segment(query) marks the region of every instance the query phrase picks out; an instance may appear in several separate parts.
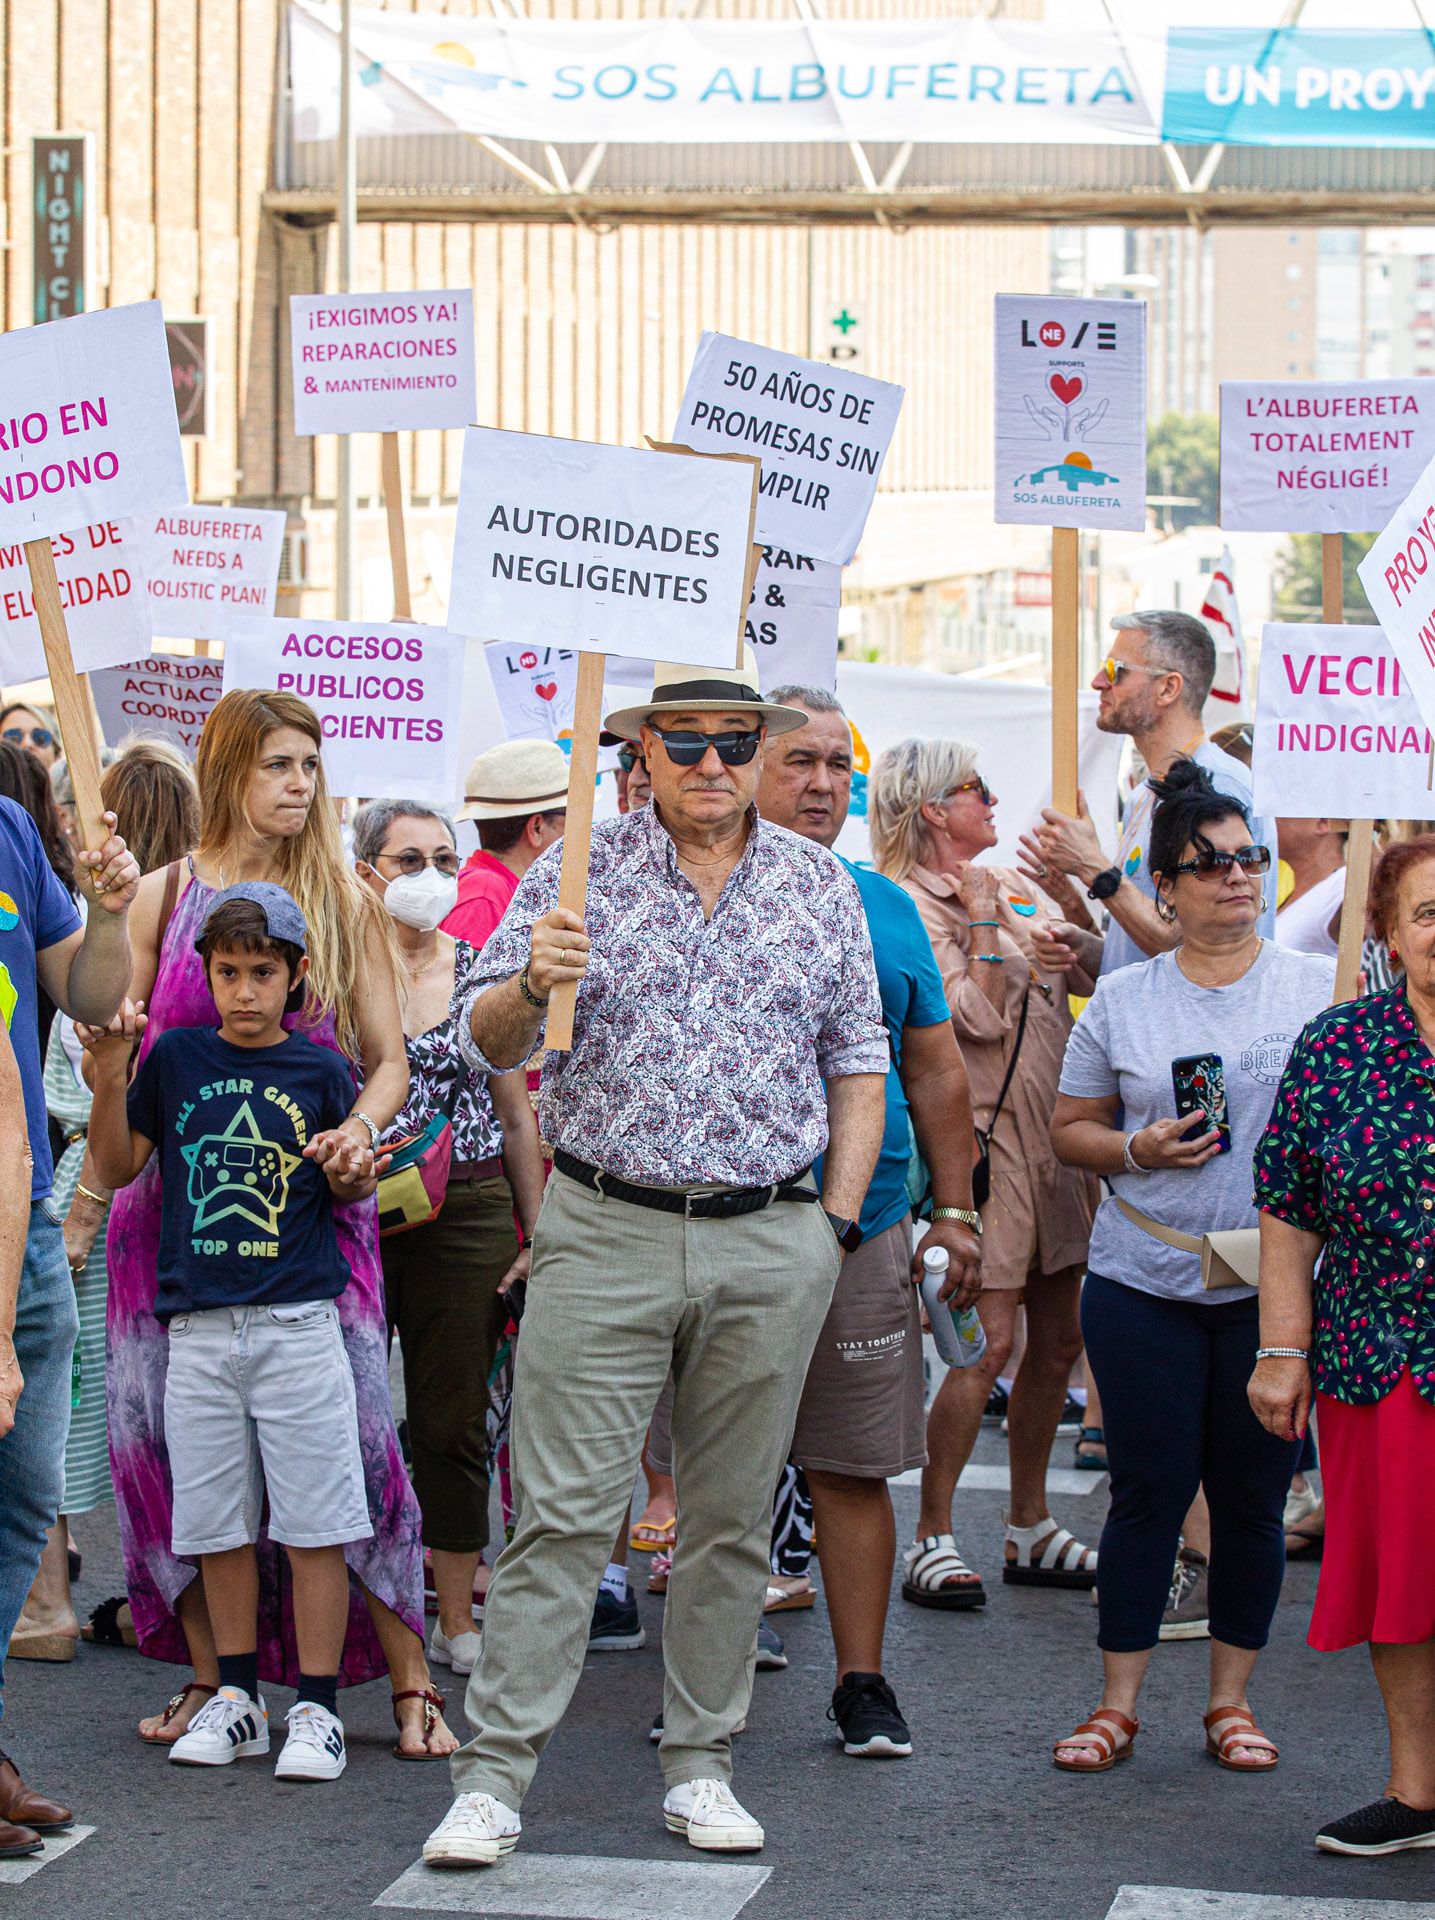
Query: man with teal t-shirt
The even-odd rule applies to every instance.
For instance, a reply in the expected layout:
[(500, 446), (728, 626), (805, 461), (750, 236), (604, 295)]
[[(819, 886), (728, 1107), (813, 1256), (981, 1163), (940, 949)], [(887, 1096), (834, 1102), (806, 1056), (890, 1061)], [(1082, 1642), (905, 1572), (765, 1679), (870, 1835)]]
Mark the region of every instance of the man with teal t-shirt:
[[(967, 1305), (980, 1289), (979, 1220), (971, 1205), (972, 1121), (965, 1071), (953, 1032), (945, 991), (924, 927), (909, 896), (875, 871), (845, 862), (857, 885), (870, 930), (890, 1051), (883, 1143), (861, 1213), (862, 1245), (846, 1259), (804, 1386), (792, 1449), (812, 1488), (817, 1546), (837, 1658), (833, 1711), (847, 1754), (887, 1758), (911, 1753), (911, 1737), (882, 1669), (883, 1635), (897, 1543), (888, 1479), (926, 1461), (921, 1333), (907, 1181), (912, 1131), (932, 1174), (934, 1220), (922, 1245), (946, 1248), (955, 1302)], [(815, 687), (788, 687), (768, 697), (808, 712), (808, 726), (768, 743), (757, 804), (764, 819), (831, 849), (847, 817), (853, 762), (851, 730), (834, 696)]]

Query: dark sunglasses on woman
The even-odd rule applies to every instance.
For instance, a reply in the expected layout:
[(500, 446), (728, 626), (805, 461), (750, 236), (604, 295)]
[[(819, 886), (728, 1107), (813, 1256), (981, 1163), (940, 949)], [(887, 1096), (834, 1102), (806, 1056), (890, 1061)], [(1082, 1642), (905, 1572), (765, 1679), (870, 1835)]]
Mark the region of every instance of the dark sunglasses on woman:
[(727, 731), (711, 734), (686, 730), (666, 731), (655, 726), (653, 730), (661, 741), (669, 759), (676, 765), (690, 767), (698, 765), (710, 747), (715, 750), (723, 764), (730, 766), (747, 764), (754, 756), (761, 739), (761, 729)]
[(1195, 874), (1204, 877), (1216, 875), (1224, 876), (1234, 863), (1245, 873), (1251, 875), (1264, 874), (1270, 870), (1271, 858), (1269, 849), (1259, 845), (1252, 845), (1233, 852), (1204, 849), (1193, 859), (1178, 864), (1173, 870), (1174, 875)]

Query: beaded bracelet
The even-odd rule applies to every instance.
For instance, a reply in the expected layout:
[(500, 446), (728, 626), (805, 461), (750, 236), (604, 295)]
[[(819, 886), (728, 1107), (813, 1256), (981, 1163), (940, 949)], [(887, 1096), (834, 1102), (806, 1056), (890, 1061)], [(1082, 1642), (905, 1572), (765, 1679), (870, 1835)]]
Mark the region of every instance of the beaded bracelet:
[(525, 963), (518, 976), (517, 982), (521, 997), (532, 1007), (539, 1010), (546, 1010), (549, 1004), (547, 999), (540, 998), (533, 992), (529, 983), (529, 964)]
[(986, 926), (987, 927), (998, 927), (1001, 923), (996, 920), (986, 919), (981, 920), (972, 920), (968, 923), (972, 927)]
[(1309, 1350), (1284, 1346), (1258, 1347), (1256, 1354), (1257, 1361), (1272, 1358), (1289, 1358), (1309, 1361)]
[(1005, 964), (1006, 956), (1000, 953), (978, 953), (973, 956), (976, 960), (994, 963)]

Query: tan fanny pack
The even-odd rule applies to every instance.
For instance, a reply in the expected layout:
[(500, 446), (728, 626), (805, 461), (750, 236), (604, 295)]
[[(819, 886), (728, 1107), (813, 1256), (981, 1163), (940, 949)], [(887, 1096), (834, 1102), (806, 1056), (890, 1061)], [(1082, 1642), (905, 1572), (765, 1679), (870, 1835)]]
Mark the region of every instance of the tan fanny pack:
[(1200, 1256), (1202, 1284), (1207, 1291), (1236, 1287), (1254, 1287), (1259, 1283), (1259, 1227), (1217, 1231), (1197, 1237), (1162, 1225), (1132, 1206), (1121, 1197), (1113, 1194), (1118, 1207), (1135, 1226), (1173, 1249)]

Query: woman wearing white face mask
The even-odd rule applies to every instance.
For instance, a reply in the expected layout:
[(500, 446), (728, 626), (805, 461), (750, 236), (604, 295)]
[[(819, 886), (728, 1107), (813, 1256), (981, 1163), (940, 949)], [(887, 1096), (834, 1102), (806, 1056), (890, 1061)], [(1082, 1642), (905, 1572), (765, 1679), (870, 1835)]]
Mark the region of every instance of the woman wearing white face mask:
[[(429, 1648), (431, 1660), (464, 1675), (479, 1653), (471, 1609), (475, 1577), (488, 1536), (488, 1380), (506, 1311), (498, 1296), (527, 1274), (529, 1237), (542, 1199), (543, 1173), (536, 1126), (522, 1073), (475, 1078), (460, 1055), (453, 1011), (467, 993), (477, 950), (438, 930), (456, 902), (459, 861), (452, 826), (443, 814), (413, 802), (375, 799), (361, 808), (354, 822), (355, 869), (381, 896), (395, 926), (402, 963), (401, 1004), (410, 1077), (410, 1096), (384, 1139), (389, 1143), (422, 1133), (438, 1116), (449, 1119), (453, 1152), (442, 1209), (426, 1223), (394, 1231), (380, 1194), (381, 1248), (389, 1322), (401, 1339), (413, 1475), (432, 1561), (439, 1616)], [(524, 1228), (521, 1244), (514, 1228), (515, 1208)]]

